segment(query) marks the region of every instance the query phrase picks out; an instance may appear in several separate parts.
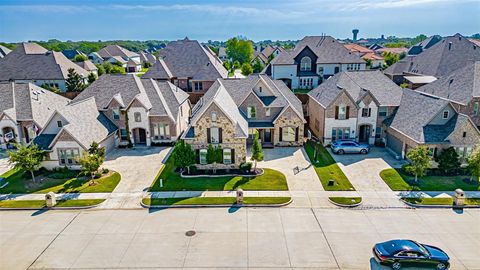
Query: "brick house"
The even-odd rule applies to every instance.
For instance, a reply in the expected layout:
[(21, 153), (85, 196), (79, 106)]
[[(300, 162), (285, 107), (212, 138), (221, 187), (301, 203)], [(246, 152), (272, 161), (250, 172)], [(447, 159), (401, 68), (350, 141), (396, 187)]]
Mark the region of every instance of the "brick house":
[(233, 168), (237, 167), (246, 160), (246, 146), (252, 141), (254, 134), (258, 131), (260, 141), (264, 147), (288, 146), (299, 146), (303, 144), (304, 125), (306, 122), (303, 117), (303, 111), (301, 103), (282, 81), (270, 79), (267, 75), (251, 75), (243, 79), (218, 79), (196, 105), (193, 109), (190, 125), (182, 138), (198, 152), (200, 166), (207, 167), (205, 157), (207, 148), (209, 144), (217, 145), (224, 149), (224, 163), (221, 168)]
[(95, 97), (97, 110), (104, 113), (119, 129), (120, 140), (119, 144), (124, 145), (131, 143), (135, 145), (142, 144), (149, 146), (153, 143), (159, 143), (175, 141), (187, 127), (191, 108), (188, 96), (185, 92), (169, 82), (159, 82), (152, 79), (142, 79), (132, 74), (104, 74), (77, 96), (72, 102), (81, 101), (91, 97)]
[(341, 72), (330, 78), (313, 90), (308, 93), (309, 100), (307, 105), (309, 120), (309, 127), (314, 136), (320, 139), (325, 145), (332, 141), (342, 139), (352, 139), (361, 142), (372, 144), (376, 141), (384, 138), (385, 134), (382, 124), (384, 119), (390, 116), (400, 104), (402, 93), (401, 88), (395, 84), (379, 71), (354, 71), (350, 72)]

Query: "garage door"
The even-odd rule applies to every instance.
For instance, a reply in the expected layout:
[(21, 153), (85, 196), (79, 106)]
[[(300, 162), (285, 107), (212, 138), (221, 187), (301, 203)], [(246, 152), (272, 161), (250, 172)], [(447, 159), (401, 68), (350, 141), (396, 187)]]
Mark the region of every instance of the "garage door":
[(401, 140), (391, 134), (387, 133), (387, 147), (397, 154), (397, 155), (401, 156), (402, 152), (403, 144)]

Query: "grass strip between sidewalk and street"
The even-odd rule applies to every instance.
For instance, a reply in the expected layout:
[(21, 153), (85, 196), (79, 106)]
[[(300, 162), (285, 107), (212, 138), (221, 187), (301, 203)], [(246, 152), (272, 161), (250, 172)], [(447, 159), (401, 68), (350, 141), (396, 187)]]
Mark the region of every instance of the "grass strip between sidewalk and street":
[[(323, 187), (327, 191), (353, 191), (355, 190), (353, 186), (330, 154), (324, 146), (319, 145), (318, 162), (315, 162), (314, 158), (315, 152), (314, 146), (314, 142), (308, 141), (305, 145), (305, 150), (310, 160)], [(334, 179), (334, 184), (331, 186), (327, 185), (330, 179)]]
[[(2, 200), (0, 203), (0, 208), (30, 208), (35, 209), (42, 208), (46, 208), (45, 200)], [(97, 205), (106, 200), (102, 199), (72, 199), (70, 200), (63, 200), (57, 201), (56, 207), (60, 208), (63, 207), (79, 207), (92, 206)]]
[[(423, 205), (453, 205), (453, 198), (402, 198), (404, 201), (412, 204)], [(480, 198), (466, 198), (465, 201), (465, 205), (480, 205)]]
[(360, 197), (329, 197), (329, 201), (330, 200), (335, 203), (342, 205), (351, 206), (349, 205), (354, 205), (358, 204), (362, 202), (362, 198)]
[[(190, 198), (145, 198), (141, 201), (147, 206), (154, 205), (163, 205), (167, 206), (174, 205), (219, 205), (232, 204), (232, 205), (236, 203), (236, 197), (192, 197)], [(284, 204), (290, 201), (292, 199), (289, 197), (245, 197), (243, 203), (244, 205), (255, 204)]]

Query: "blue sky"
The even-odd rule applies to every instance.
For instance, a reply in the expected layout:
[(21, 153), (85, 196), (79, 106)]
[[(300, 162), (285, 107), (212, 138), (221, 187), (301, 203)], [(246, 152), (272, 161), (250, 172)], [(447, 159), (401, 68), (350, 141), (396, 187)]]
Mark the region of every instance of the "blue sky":
[(323, 33), (339, 38), (351, 37), (351, 29), (356, 28), (360, 29), (359, 37), (379, 37), (382, 33), (386, 36), (415, 36), (422, 33), (427, 34), (453, 35), (458, 32), (467, 35), (480, 32), (480, 0), (301, 0), (287, 1), (279, 0), (259, 1), (246, 0), (170, 1), (133, 1), (87, 0), (83, 1), (35, 0), (26, 1), (0, 0), (0, 41), (9, 42), (56, 39), (65, 40), (97, 40), (130, 39), (136, 40), (163, 39), (171, 40), (186, 37), (202, 41), (213, 40), (225, 40), (233, 36), (242, 35), (254, 40), (270, 39), (274, 40), (299, 39), (306, 35), (319, 35)]

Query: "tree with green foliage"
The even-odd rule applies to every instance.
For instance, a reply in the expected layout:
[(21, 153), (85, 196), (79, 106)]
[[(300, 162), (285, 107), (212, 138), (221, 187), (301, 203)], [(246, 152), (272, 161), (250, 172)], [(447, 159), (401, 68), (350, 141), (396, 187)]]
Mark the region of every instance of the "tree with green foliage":
[(98, 72), (97, 70), (98, 76), (100, 76), (106, 73), (104, 66), (100, 64), (95, 64), (96, 68), (97, 66)]
[(264, 68), (264, 66), (261, 61), (257, 58), (254, 63), (253, 68), (253, 73), (260, 73)]
[(85, 85), (83, 81), (83, 79), (73, 68), (69, 68), (71, 69), (68, 69), (68, 73), (67, 78), (65, 82), (67, 90), (67, 92), (78, 92), (82, 91), (85, 87)]
[(89, 151), (84, 151), (83, 155), (77, 160), (81, 166), (81, 170), (87, 175), (89, 174), (91, 178), (91, 182), (93, 185), (94, 181), (95, 175), (105, 159), (106, 152), (104, 147), (99, 147), (101, 146), (97, 143), (93, 141), (88, 150)]
[(222, 150), (219, 146), (214, 146), (210, 144), (209, 143), (207, 150), (207, 163), (209, 164), (213, 164), (213, 172), (215, 175), (216, 171), (216, 164), (218, 163), (222, 163), (223, 159), (223, 155)]
[(252, 155), (251, 160), (255, 161), (254, 162), (254, 170), (256, 173), (257, 169), (257, 161), (263, 161), (264, 159), (264, 153), (262, 147), (262, 146), (259, 140), (259, 137), (258, 130), (255, 134), (253, 143), (252, 148)]
[(371, 68), (372, 64), (372, 60), (370, 59), (362, 59), (366, 61), (366, 67)]
[(421, 34), (417, 36), (411, 40), (410, 45), (414, 45), (427, 39), (429, 37), (425, 36), (427, 35)]
[(405, 88), (404, 89), (409, 87), (409, 84), (407, 83), (403, 83), (399, 85), (401, 88)]
[(468, 165), (467, 168), (469, 171), (471, 175), (470, 181), (472, 182), (476, 179), (477, 182), (480, 182), (480, 144), (475, 147), (470, 155), (467, 160)]
[(152, 63), (148, 62), (144, 62), (142, 65), (143, 68), (147, 68), (147, 69), (151, 67), (152, 65)]
[(32, 144), (28, 146), (21, 144), (16, 145), (17, 150), (8, 152), (9, 159), (9, 163), (13, 165), (15, 169), (18, 169), (30, 172), (33, 182), (35, 182), (34, 172), (40, 165), (43, 160), (45, 154), (43, 150), (39, 149), (36, 144)]
[(58, 87), (47, 85), (49, 84), (42, 84), (40, 87), (50, 91), (54, 93), (58, 93), (57, 94), (61, 92), (61, 91)]
[(93, 73), (89, 73), (88, 78), (88, 83), (90, 84), (94, 82), (97, 78), (97, 75), (96, 74), (92, 72)]
[(236, 69), (241, 68), (241, 63), (237, 60), (233, 62), (232, 71), (234, 71)]
[(390, 52), (383, 52), (382, 55), (383, 59), (384, 58), (386, 66), (388, 67), (399, 61), (399, 56), (397, 54)]
[(428, 148), (424, 146), (420, 146), (409, 151), (406, 155), (407, 159), (409, 160), (409, 164), (404, 167), (407, 172), (411, 174), (415, 175), (415, 182), (418, 183), (418, 177), (423, 177), (426, 173), (426, 172), (431, 166), (431, 161)]
[(90, 146), (88, 150), (88, 153), (91, 155), (95, 155), (99, 157), (102, 162), (102, 164), (104, 160), (106, 155), (106, 151), (104, 147), (101, 147), (98, 143), (94, 141)]
[(234, 61), (239, 61), (240, 63), (241, 64), (246, 63), (250, 63), (253, 57), (254, 51), (252, 42), (244, 38), (239, 38), (235, 37), (230, 39), (226, 42), (226, 51), (228, 58), (233, 60)]
[(88, 59), (85, 55), (79, 54), (75, 55), (75, 56), (73, 60), (73, 62), (83, 62), (88, 60)]
[(454, 147), (450, 147), (446, 149), (443, 149), (439, 155), (437, 156), (436, 160), (438, 163), (438, 168), (444, 172), (445, 174), (449, 174), (453, 173), (460, 168), (461, 163), (460, 163), (458, 154), (455, 149)]
[(126, 73), (125, 70), (125, 68), (121, 66), (121, 63), (117, 62), (116, 62), (113, 64), (109, 62), (105, 62), (104, 61), (103, 66), (105, 70), (105, 73), (110, 74), (122, 74)]
[(228, 61), (223, 62), (223, 65), (227, 71), (230, 71), (232, 69), (232, 65), (230, 61), (226, 60)]
[(185, 143), (184, 140), (181, 140), (176, 143), (172, 154), (172, 158), (174, 161), (175, 166), (184, 169), (186, 168), (188, 173), (190, 173), (190, 166), (194, 164), (195, 164), (195, 153), (190, 144)]
[(241, 67), (241, 73), (245, 76), (246, 76), (250, 75), (253, 71), (253, 70), (252, 66), (248, 63), (243, 63)]

